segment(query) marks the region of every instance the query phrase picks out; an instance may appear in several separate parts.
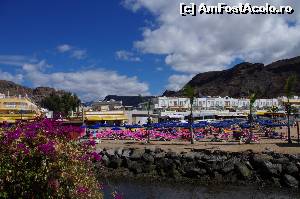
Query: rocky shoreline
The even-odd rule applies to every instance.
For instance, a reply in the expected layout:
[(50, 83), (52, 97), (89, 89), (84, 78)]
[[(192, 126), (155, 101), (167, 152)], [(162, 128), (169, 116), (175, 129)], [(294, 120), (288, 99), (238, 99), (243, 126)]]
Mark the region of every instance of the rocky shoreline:
[(237, 152), (214, 151), (206, 150), (199, 150), (195, 151), (178, 153), (171, 151), (164, 151), (160, 148), (152, 149), (120, 149), (98, 149), (98, 152), (102, 155), (103, 159), (102, 163), (95, 165), (98, 175), (113, 178), (119, 178), (118, 177), (139, 179), (174, 182), (209, 184), (256, 184), (262, 186), (271, 186), (282, 187), (299, 188), (300, 174), (300, 155), (281, 154), (270, 151), (262, 153), (254, 153), (253, 151)]

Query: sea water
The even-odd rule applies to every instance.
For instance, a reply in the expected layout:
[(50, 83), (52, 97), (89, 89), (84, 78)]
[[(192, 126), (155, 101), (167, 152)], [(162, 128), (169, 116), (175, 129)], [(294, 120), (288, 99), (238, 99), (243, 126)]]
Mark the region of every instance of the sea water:
[(107, 181), (104, 185), (104, 198), (113, 198), (111, 193), (115, 191), (122, 195), (124, 199), (300, 199), (300, 192), (296, 190), (291, 190), (282, 188), (266, 187), (260, 187), (246, 185), (240, 186), (232, 186), (234, 185), (226, 186), (204, 186), (200, 185), (180, 184), (173, 184), (158, 182), (160, 183), (148, 182), (139, 182), (119, 180), (112, 182)]

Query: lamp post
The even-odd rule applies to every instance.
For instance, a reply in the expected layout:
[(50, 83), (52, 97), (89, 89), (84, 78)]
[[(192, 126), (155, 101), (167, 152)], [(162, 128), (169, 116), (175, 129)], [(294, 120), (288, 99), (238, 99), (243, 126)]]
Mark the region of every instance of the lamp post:
[(296, 121), (297, 127), (297, 140), (299, 145), (300, 141), (300, 138), (299, 135), (300, 137), (299, 132), (299, 121)]
[(82, 110), (82, 125), (86, 124), (84, 122), (84, 109), (83, 106), (81, 112)]
[(21, 108), (20, 113), (21, 117), (21, 121), (23, 121), (23, 110)]
[(151, 100), (150, 98), (147, 104), (147, 117), (148, 115), (147, 122), (147, 132), (148, 130), (147, 135), (147, 142), (149, 145), (150, 141), (150, 129), (151, 123), (150, 112)]

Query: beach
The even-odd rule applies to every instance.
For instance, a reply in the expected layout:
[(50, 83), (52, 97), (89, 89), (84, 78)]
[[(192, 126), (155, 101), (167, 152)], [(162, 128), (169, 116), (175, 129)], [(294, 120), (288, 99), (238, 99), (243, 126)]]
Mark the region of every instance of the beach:
[[(286, 140), (279, 139), (275, 139), (260, 137), (260, 141), (257, 143), (245, 144), (241, 144), (237, 141), (219, 142), (212, 142), (208, 139), (203, 140), (195, 142), (192, 146), (189, 141), (151, 141), (150, 144), (145, 143), (145, 141), (125, 140), (106, 140), (104, 139), (96, 146), (102, 149), (107, 148), (105, 149), (132, 148), (149, 148), (151, 149), (160, 148), (167, 151), (170, 150), (176, 152), (187, 152), (193, 150), (202, 150), (200, 149), (213, 150), (211, 151), (218, 150), (232, 152), (240, 152), (248, 150), (252, 150), (254, 152), (258, 152), (271, 151), (279, 153), (288, 154), (300, 154), (300, 145), (297, 144), (297, 130), (294, 126), (291, 129), (291, 135), (293, 140), (293, 144), (288, 144)], [(287, 132), (286, 126), (281, 129), (277, 127), (276, 132), (286, 134)]]

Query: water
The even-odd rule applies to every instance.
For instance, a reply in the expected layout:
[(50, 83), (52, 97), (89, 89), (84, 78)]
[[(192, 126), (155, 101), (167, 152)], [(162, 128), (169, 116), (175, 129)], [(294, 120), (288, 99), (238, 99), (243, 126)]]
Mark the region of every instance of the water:
[(300, 192), (290, 190), (286, 189), (274, 188), (267, 187), (258, 189), (257, 187), (251, 186), (199, 186), (193, 185), (171, 184), (143, 182), (126, 181), (117, 181), (106, 183), (104, 187), (104, 198), (108, 199), (112, 198), (111, 192), (116, 191), (122, 194), (124, 199), (300, 199)]

